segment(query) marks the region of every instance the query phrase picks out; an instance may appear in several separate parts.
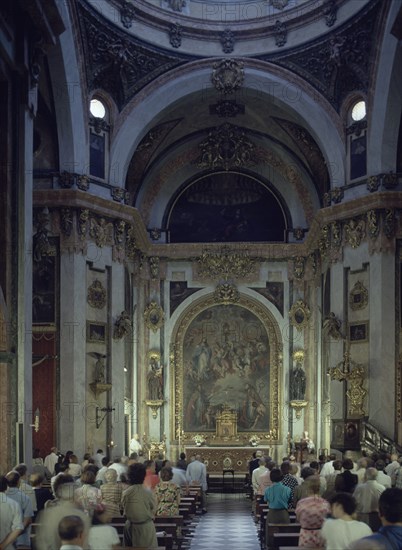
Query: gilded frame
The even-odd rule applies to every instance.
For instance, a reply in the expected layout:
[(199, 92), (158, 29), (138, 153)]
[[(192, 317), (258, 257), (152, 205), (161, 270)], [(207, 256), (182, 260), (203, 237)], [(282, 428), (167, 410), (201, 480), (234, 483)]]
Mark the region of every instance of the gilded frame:
[[(187, 431), (183, 429), (184, 403), (184, 339), (188, 329), (197, 316), (202, 313), (208, 314), (209, 309), (217, 306), (214, 296), (210, 295), (195, 302), (184, 312), (177, 322), (172, 338), (170, 353), (171, 391), (172, 399), (170, 412), (172, 437), (180, 444), (191, 442), (196, 434), (202, 435), (208, 443), (212, 442), (215, 436), (215, 432), (198, 430), (194, 431)], [(269, 401), (268, 406), (269, 426), (258, 432), (262, 443), (281, 443), (281, 433), (280, 414), (282, 398), (281, 392), (282, 358), (283, 347), (279, 327), (270, 311), (257, 301), (241, 294), (236, 306), (244, 309), (257, 317), (264, 327), (269, 343), (270, 352), (269, 379)], [(247, 445), (252, 435), (257, 432), (254, 428), (237, 434), (237, 444)]]
[(144, 311), (144, 321), (146, 326), (154, 332), (155, 332), (163, 326), (165, 321), (165, 315), (163, 309), (156, 302), (152, 301), (146, 308)]
[(295, 327), (299, 331), (308, 326), (311, 314), (310, 310), (306, 303), (301, 300), (297, 300), (292, 306), (289, 312), (289, 316), (291, 325)]

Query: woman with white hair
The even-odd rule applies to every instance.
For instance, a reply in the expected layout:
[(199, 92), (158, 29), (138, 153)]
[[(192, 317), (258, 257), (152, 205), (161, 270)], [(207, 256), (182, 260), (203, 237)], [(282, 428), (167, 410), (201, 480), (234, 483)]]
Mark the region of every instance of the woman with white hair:
[(102, 496), (102, 502), (107, 505), (108, 510), (113, 517), (121, 516), (121, 499), (123, 491), (122, 483), (117, 482), (117, 474), (116, 470), (110, 468), (105, 471), (104, 478), (105, 482), (101, 485), (100, 489)]

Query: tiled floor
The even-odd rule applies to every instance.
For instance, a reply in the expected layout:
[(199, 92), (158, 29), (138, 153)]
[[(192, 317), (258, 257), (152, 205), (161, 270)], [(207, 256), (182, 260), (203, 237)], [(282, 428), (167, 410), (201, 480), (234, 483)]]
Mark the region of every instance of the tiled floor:
[(229, 550), (233, 549), (244, 550), (260, 550), (260, 545), (257, 533), (257, 529), (251, 514), (251, 507), (250, 500), (246, 499), (244, 495), (240, 494), (208, 494), (208, 513), (202, 516), (198, 524), (193, 538), (191, 544), (191, 550)]

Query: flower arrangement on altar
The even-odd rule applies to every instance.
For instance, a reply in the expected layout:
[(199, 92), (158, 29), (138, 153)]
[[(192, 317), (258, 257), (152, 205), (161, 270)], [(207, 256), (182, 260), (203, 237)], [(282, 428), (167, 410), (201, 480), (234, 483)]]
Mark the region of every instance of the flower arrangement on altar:
[(257, 446), (260, 442), (260, 438), (256, 435), (252, 435), (249, 440), (250, 445), (254, 447)]
[(200, 446), (204, 444), (206, 441), (204, 436), (199, 434), (195, 434), (192, 439), (194, 442), (196, 446)]

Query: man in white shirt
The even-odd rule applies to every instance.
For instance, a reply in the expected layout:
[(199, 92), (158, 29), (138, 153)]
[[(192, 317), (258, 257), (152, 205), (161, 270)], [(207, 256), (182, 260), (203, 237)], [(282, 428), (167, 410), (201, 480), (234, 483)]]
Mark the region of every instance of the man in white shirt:
[(319, 475), (325, 478), (326, 476), (334, 473), (334, 469), (333, 464), (334, 460), (336, 460), (336, 455), (332, 452), (329, 456), (329, 461), (323, 464)]
[(0, 548), (7, 550), (12, 550), (14, 547), (14, 543), (18, 537), (22, 532), (24, 528), (22, 520), (22, 515), (20, 507), (17, 503), (6, 495), (6, 491), (8, 487), (7, 479), (3, 476), (0, 476)]
[(56, 475), (55, 474), (55, 466), (58, 461), (57, 448), (58, 447), (52, 447), (51, 449), (51, 453), (45, 457), (44, 464), (44, 466), (48, 469), (52, 476)]
[(126, 457), (122, 457), (120, 458), (116, 458), (113, 463), (108, 467), (117, 471), (117, 481), (121, 481), (121, 474), (127, 475), (127, 469), (128, 471), (127, 465), (122, 461), (125, 461), (129, 459)]
[(398, 460), (398, 455), (396, 454), (391, 454), (391, 462), (387, 465), (385, 469), (385, 473), (392, 478), (393, 475), (396, 470), (400, 467), (400, 463)]
[(104, 477), (105, 473), (108, 469), (109, 460), (107, 457), (103, 457), (102, 462), (102, 466), (97, 473), (96, 480), (96, 482), (105, 483), (105, 481)]
[(378, 461), (374, 464), (378, 472), (377, 475), (377, 482), (384, 486), (386, 488), (391, 488), (392, 484), (391, 479), (391, 477), (384, 472), (385, 468), (385, 462), (382, 460), (376, 460)]
[(202, 513), (206, 514), (207, 510), (207, 502), (206, 498), (207, 484), (207, 480), (206, 467), (201, 460), (201, 456), (196, 454), (195, 460), (189, 463), (187, 467), (186, 474), (186, 478), (190, 485), (195, 484), (199, 484), (201, 487), (201, 503)]
[(368, 524), (373, 530), (377, 530), (381, 525), (378, 514), (378, 505), (380, 496), (385, 489), (384, 486), (377, 482), (377, 472), (376, 468), (371, 467), (366, 469), (365, 479), (365, 483), (357, 485), (353, 495), (357, 503), (357, 515), (358, 519)]

